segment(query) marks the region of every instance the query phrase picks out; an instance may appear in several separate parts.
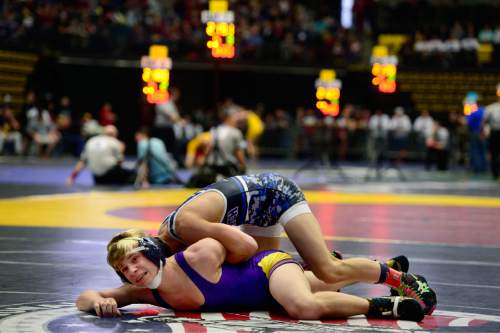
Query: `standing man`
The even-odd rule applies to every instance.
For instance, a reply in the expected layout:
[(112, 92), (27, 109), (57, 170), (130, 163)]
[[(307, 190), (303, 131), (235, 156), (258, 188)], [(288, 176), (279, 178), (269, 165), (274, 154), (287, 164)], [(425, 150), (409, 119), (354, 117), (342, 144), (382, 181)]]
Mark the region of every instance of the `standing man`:
[(427, 146), (427, 138), (430, 137), (434, 129), (434, 124), (433, 119), (430, 114), (428, 110), (423, 110), (419, 116), (415, 120), (413, 126), (413, 130), (416, 136), (416, 147), (420, 158), (422, 158), (425, 150), (427, 155), (429, 153), (426, 148)]
[(493, 178), (498, 182), (500, 182), (500, 116), (500, 82), (497, 86), (497, 94), (498, 98), (497, 102), (491, 104), (485, 107), (485, 114), (484, 118), (483, 125), (488, 125), (490, 129), (489, 141), (490, 159), (490, 166)]
[(430, 170), (432, 164), (436, 163), (438, 171), (444, 171), (448, 170), (448, 157), (449, 137), (449, 133), (448, 129), (442, 126), (438, 120), (434, 120), (433, 129), (431, 133), (429, 133), (426, 141), (427, 151), (427, 155), (425, 164), (426, 166), (426, 170)]
[(391, 134), (391, 138), (390, 149), (395, 155), (395, 163), (396, 167), (399, 167), (401, 162), (406, 156), (408, 145), (408, 138), (412, 128), (410, 119), (405, 113), (403, 107), (399, 106), (395, 108), (393, 117), (392, 117), (390, 122)]
[(125, 145), (117, 139), (118, 132), (115, 126), (111, 125), (104, 126), (104, 133), (91, 138), (87, 142), (81, 155), (80, 160), (76, 165), (67, 180), (68, 185), (73, 185), (76, 178), (83, 168), (88, 165), (93, 175), (94, 180), (96, 184), (133, 184), (136, 175), (134, 171), (123, 168), (121, 164), (124, 159), (124, 155)]
[(377, 177), (379, 179), (381, 175), (380, 173), (387, 147), (388, 134), (390, 129), (390, 119), (388, 115), (383, 113), (382, 109), (377, 109), (374, 114), (370, 117), (368, 124), (369, 132), (368, 140), (367, 153), (371, 165), (376, 167)]
[(483, 106), (479, 105), (479, 96), (475, 91), (471, 91), (466, 94), (464, 101), (464, 108), (469, 107), (469, 113), (466, 118), (469, 131), (469, 149), (470, 165), (473, 172), (477, 174), (485, 172), (487, 167), (485, 152), (485, 143), (483, 130), (482, 126), (484, 117), (484, 112), (485, 110)]
[(180, 96), (180, 91), (176, 88), (172, 88), (170, 97), (167, 102), (156, 105), (155, 110), (154, 124), (153, 125), (152, 136), (161, 139), (164, 143), (167, 150), (174, 155), (177, 161), (177, 146), (174, 129), (174, 125), (180, 118), (178, 107), (176, 103)]

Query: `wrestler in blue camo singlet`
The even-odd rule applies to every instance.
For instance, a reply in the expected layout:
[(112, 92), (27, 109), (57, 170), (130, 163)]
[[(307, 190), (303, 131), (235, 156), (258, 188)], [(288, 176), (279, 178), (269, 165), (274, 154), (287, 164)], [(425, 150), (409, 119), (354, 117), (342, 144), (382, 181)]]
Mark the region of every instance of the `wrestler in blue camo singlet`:
[(216, 191), (222, 194), (227, 200), (226, 210), (223, 218), (220, 222), (230, 225), (239, 225), (248, 224), (263, 227), (271, 226), (277, 224), (279, 219), (284, 212), (292, 206), (300, 202), (305, 200), (304, 194), (296, 184), (289, 179), (277, 174), (271, 173), (261, 173), (263, 174), (237, 176), (228, 178), (215, 183), (208, 186), (195, 193), (183, 203), (174, 211), (166, 217), (162, 224), (166, 224), (168, 232), (173, 236), (178, 238), (175, 232), (174, 224), (177, 211), (188, 202), (200, 195), (208, 191)]

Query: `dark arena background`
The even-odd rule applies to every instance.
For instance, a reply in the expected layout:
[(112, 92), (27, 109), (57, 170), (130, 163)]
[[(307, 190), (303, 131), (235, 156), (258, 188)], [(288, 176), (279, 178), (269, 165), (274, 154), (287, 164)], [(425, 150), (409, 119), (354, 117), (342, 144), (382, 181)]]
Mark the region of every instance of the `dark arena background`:
[[(278, 0), (218, 1), (196, 0), (24, 0), (0, 0), (0, 332), (500, 332), (500, 2), (495, 0)], [(294, 180), (303, 190), (329, 248), (341, 250), (345, 257), (365, 257), (384, 260), (404, 253), (410, 260), (410, 271), (424, 275), (438, 295), (437, 311), (418, 323), (400, 320), (375, 320), (360, 316), (337, 320), (299, 321), (275, 312), (181, 312), (140, 304), (125, 307), (120, 318), (102, 318), (76, 310), (75, 300), (83, 290), (118, 287), (121, 283), (106, 262), (106, 244), (114, 233), (136, 227), (156, 235), (161, 221), (202, 184), (192, 181), (207, 165), (202, 158), (211, 148), (211, 130), (227, 119), (241, 133), (243, 158), (237, 161), (237, 173), (277, 172)], [(124, 148), (121, 166), (128, 176), (103, 185), (99, 167), (109, 156), (101, 156), (89, 163), (90, 154), (81, 155), (91, 138), (102, 134), (113, 125)], [(163, 171), (150, 165), (145, 179), (141, 171), (154, 151), (143, 152), (136, 132), (144, 128), (166, 148)], [(365, 297), (387, 295), (387, 287), (357, 284), (343, 291)], [(281, 247), (297, 258), (298, 254), (284, 233)], [(88, 163), (82, 170), (75, 167), (80, 158)], [(227, 167), (235, 156), (226, 157)]]

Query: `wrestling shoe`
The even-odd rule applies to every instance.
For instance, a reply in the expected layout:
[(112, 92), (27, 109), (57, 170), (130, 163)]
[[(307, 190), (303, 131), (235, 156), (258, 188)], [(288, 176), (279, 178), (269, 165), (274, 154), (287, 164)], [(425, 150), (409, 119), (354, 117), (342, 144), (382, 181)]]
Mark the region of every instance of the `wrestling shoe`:
[(424, 311), (417, 300), (409, 297), (391, 296), (393, 297), (382, 297), (369, 299), (369, 311), (367, 315), (368, 318), (389, 319), (399, 319), (420, 322), (424, 317)]
[[(406, 256), (401, 255), (387, 260), (385, 263), (388, 267), (396, 270), (402, 272), (407, 273), (409, 269), (409, 262)], [(391, 288), (390, 292), (390, 296), (399, 296), (399, 292)]]
[(421, 306), (425, 314), (430, 316), (436, 307), (437, 302), (437, 298), (435, 292), (429, 286), (425, 278), (421, 276), (407, 273), (403, 273), (401, 276), (401, 282), (400, 287), (394, 289), (398, 292), (400, 296), (404, 296), (413, 298), (417, 300)]
[(407, 273), (409, 269), (409, 262), (407, 257), (402, 255), (395, 257), (387, 260), (385, 263), (388, 267), (396, 270), (402, 272)]
[(340, 260), (344, 259), (343, 258), (343, 256), (341, 252), (336, 250), (332, 250), (331, 253), (332, 256)]

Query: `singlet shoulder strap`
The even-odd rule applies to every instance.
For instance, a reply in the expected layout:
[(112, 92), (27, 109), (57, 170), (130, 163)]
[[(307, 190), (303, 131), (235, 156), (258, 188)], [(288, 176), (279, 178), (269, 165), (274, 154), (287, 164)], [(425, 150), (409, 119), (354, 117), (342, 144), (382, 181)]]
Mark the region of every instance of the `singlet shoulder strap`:
[(159, 293), (160, 292), (156, 289), (152, 289), (151, 291), (155, 299), (159, 305), (159, 306), (170, 309), (173, 309), (173, 307), (164, 300)]
[(204, 286), (213, 286), (214, 284), (207, 280), (192, 268), (187, 262), (184, 255), (184, 252), (179, 252), (175, 254), (175, 258), (178, 264), (189, 277), (198, 288), (203, 289)]

